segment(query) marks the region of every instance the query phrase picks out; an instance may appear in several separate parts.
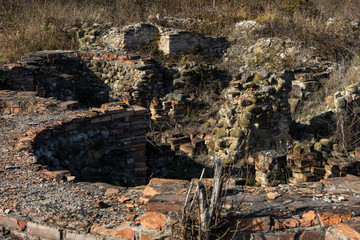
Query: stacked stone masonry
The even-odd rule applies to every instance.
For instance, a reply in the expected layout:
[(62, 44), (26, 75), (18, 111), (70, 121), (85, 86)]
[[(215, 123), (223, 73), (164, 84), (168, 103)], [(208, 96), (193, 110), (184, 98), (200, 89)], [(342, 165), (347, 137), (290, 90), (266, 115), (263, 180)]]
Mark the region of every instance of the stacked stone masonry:
[(35, 90), (45, 97), (51, 96), (64, 101), (73, 100), (77, 100), (84, 105), (97, 105), (113, 100), (126, 100), (132, 103), (136, 102), (146, 105), (147, 100), (149, 103), (155, 95), (165, 94), (165, 88), (163, 79), (161, 66), (150, 58), (140, 58), (139, 56), (127, 55), (116, 53), (83, 52), (52, 51), (48, 52), (40, 52), (24, 56), (22, 61), (14, 67), (13, 64), (0, 66), (0, 80), (4, 89), (8, 89), (17, 91), (22, 90)]
[(241, 159), (247, 154), (261, 150), (276, 150), (280, 151), (286, 149), (286, 143), (290, 141), (289, 128), (291, 120), (290, 111), (290, 107), (288, 101), (289, 93), (291, 89), (291, 83), (279, 77), (272, 76), (267, 79), (260, 75), (255, 75), (250, 78), (248, 82), (244, 82), (237, 80), (230, 82), (230, 86), (224, 93), (227, 100), (219, 112), (220, 118), (215, 129), (213, 130), (212, 137), (209, 147), (210, 155), (214, 158), (219, 158), (228, 163), (235, 162)]
[[(34, 91), (35, 89), (33, 76), (33, 72), (22, 65), (23, 64), (6, 64), (0, 65), (0, 89), (13, 89), (25, 91)], [(13, 80), (16, 79), (15, 81)]]

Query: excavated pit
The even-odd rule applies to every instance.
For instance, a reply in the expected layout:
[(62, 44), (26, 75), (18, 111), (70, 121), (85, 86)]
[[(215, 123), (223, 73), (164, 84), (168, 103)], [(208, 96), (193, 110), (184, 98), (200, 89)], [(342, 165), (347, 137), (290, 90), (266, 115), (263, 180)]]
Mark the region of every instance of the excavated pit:
[(134, 184), (144, 184), (146, 180), (146, 142), (145, 135), (147, 131), (148, 124), (146, 110), (140, 107), (131, 107), (124, 105), (114, 103), (103, 105), (102, 109), (98, 110), (94, 109), (89, 113), (94, 116), (79, 117), (60, 123), (58, 120), (58, 126), (39, 132), (33, 142), (33, 150), (39, 164), (46, 164), (51, 171), (68, 170), (79, 180), (102, 181), (106, 181), (112, 183), (121, 183), (125, 179)]
[[(115, 184), (144, 184), (146, 180), (147, 163), (146, 150), (146, 134), (148, 126), (148, 115), (146, 109), (136, 106), (132, 106), (115, 101), (140, 102), (139, 93), (143, 98), (145, 90), (150, 97), (153, 93), (138, 81), (152, 73), (152, 80), (156, 79), (156, 67), (151, 59), (143, 60), (139, 57), (117, 54), (85, 53), (79, 53), (63, 51), (52, 51), (50, 52), (41, 52), (25, 56), (20, 63), (3, 67), (1, 75), (5, 88), (13, 90), (26, 90), (28, 92), (2, 91), (2, 97), (0, 111), (5, 114), (14, 114), (21, 113), (30, 115), (34, 112), (45, 110), (50, 115), (65, 115), (55, 121), (48, 121), (49, 126), (45, 129), (35, 130), (28, 150), (32, 152), (40, 164), (46, 165), (50, 171), (69, 171), (68, 175), (76, 176), (77, 180), (97, 181), (101, 180)], [(125, 96), (124, 92), (133, 94)], [(39, 102), (44, 104), (39, 107)]]

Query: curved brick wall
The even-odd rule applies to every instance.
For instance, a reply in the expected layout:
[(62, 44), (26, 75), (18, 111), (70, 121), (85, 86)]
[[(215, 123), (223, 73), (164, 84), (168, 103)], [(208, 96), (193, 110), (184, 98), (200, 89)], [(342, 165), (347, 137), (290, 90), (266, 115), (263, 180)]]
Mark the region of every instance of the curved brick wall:
[(133, 184), (144, 184), (146, 179), (147, 164), (146, 151), (146, 133), (148, 125), (147, 116), (147, 110), (141, 107), (135, 106), (131, 107), (125, 104), (119, 103), (102, 104), (102, 108), (96, 108), (89, 111), (83, 110), (69, 111), (65, 114), (61, 111), (54, 113), (49, 113), (46, 121), (39, 124), (29, 123), (30, 127), (19, 139), (15, 146), (16, 152), (25, 151), (34, 155), (39, 163), (47, 166), (48, 170), (53, 171), (66, 170), (80, 180), (96, 180), (109, 181), (113, 183), (123, 181), (124, 178), (129, 180)]

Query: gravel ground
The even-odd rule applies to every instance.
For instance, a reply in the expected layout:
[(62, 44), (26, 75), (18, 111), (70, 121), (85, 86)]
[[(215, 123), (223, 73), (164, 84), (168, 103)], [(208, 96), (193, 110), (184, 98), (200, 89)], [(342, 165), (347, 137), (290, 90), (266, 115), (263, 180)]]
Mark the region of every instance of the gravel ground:
[[(57, 172), (50, 172), (45, 169), (46, 167), (37, 164), (34, 156), (26, 151), (15, 152), (15, 146), (19, 139), (26, 136), (26, 132), (33, 128), (43, 128), (56, 121), (65, 119), (67, 114), (72, 114), (59, 111), (54, 112), (36, 113), (24, 116), (0, 116), (0, 137), (3, 141), (0, 145), (0, 213), (11, 215), (36, 222), (43, 222), (60, 227), (89, 231), (92, 224), (97, 223), (103, 225), (112, 224), (116, 224), (133, 219), (144, 213), (143, 203), (140, 198), (142, 187), (128, 189), (104, 183), (74, 182), (58, 181), (54, 176)], [(105, 194), (109, 188), (117, 194)]]

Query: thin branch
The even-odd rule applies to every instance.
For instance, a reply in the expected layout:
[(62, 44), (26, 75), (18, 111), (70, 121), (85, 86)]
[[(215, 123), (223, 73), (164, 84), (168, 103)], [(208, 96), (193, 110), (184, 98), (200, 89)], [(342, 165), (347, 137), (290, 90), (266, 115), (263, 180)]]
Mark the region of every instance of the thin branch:
[[(190, 205), (189, 209), (191, 209), (193, 205), (196, 198), (197, 193), (199, 189), (199, 185), (197, 185), (194, 195), (194, 196)], [(205, 171), (205, 168), (203, 168), (199, 181), (199, 183), (202, 179)]]

